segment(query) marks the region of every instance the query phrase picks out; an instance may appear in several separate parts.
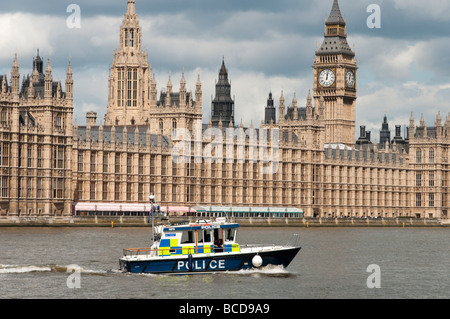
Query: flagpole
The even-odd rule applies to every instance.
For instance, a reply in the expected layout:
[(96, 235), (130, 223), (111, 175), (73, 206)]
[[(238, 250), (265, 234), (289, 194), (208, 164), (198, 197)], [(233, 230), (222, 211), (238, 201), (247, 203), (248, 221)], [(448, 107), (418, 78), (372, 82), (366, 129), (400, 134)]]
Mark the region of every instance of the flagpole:
[(154, 233), (154, 226), (153, 207), (155, 196), (152, 194), (150, 194), (149, 199), (151, 203), (151, 207), (150, 214), (152, 221), (152, 242), (153, 244), (155, 240)]

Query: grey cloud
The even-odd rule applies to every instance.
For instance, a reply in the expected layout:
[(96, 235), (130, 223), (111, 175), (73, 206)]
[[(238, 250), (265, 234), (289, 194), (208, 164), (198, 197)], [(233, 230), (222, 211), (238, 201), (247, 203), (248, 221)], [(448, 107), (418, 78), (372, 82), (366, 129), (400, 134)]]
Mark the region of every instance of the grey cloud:
[[(309, 10), (313, 5), (311, 1), (302, 1), (282, 0), (278, 1), (268, 0), (229, 0), (225, 1), (211, 0), (192, 0), (188, 1), (184, 0), (136, 0), (136, 7), (140, 15), (155, 14), (176, 14), (181, 12), (188, 13), (194, 17), (205, 16), (211, 13), (221, 12), (224, 14), (230, 14), (231, 12), (261, 10), (269, 12), (279, 12), (296, 9)], [(127, 0), (97, 0), (93, 1), (85, 0), (47, 0), (43, 1), (27, 0), (22, 0), (14, 2), (7, 2), (2, 5), (2, 13), (21, 11), (34, 14), (57, 15), (66, 14), (66, 9), (70, 4), (74, 3), (80, 6), (84, 15), (88, 16), (101, 15), (123, 15), (126, 9)]]
[[(257, 104), (264, 106), (267, 93), (251, 87), (265, 82), (265, 78), (256, 83), (240, 81), (245, 73), (260, 74), (266, 78), (280, 77), (280, 88), (290, 79), (303, 79), (307, 83), (298, 88), (297, 96), (306, 95), (299, 89), (306, 89), (312, 85), (312, 66), (315, 50), (323, 38), (324, 20), (328, 16), (332, 1), (303, 1), (289, 0), (277, 1), (157, 0), (135, 0), (143, 31), (143, 42), (149, 51), (150, 61), (158, 78), (163, 78), (170, 72), (190, 71), (201, 68), (205, 72), (216, 74), (224, 55), (232, 82), (247, 86), (235, 93), (256, 92), (262, 96), (245, 97), (237, 96), (237, 102), (260, 100), (250, 109), (256, 112)], [(405, 47), (423, 42), (427, 49), (414, 54), (411, 64), (406, 63), (402, 70), (407, 76), (407, 80), (423, 81), (419, 74), (412, 72), (412, 66), (423, 72), (431, 73), (431, 84), (439, 84), (439, 80), (449, 82), (450, 69), (448, 23), (445, 19), (436, 19), (434, 11), (415, 11), (396, 5), (396, 1), (379, 1), (382, 12), (382, 29), (369, 29), (366, 24), (368, 4), (378, 2), (373, 0), (354, 1), (339, 0), (341, 10), (347, 22), (347, 31), (350, 45), (355, 42), (360, 76), (357, 109), (357, 123), (366, 123), (375, 127), (380, 123), (385, 109), (392, 113), (392, 118), (402, 118), (404, 114), (421, 108), (418, 103), (413, 105), (406, 100), (410, 92), (400, 88), (396, 91), (383, 91), (382, 87), (399, 87), (406, 77), (394, 76), (402, 64), (390, 65), (392, 56), (398, 55), (401, 62), (405, 62), (400, 54)], [(58, 78), (64, 80), (68, 60), (70, 55), (76, 79), (76, 114), (82, 114), (85, 108), (97, 106), (100, 113), (106, 110), (106, 92), (108, 66), (112, 61), (113, 50), (118, 47), (120, 22), (126, 9), (126, 0), (113, 0), (79, 1), (67, 0), (23, 1), (2, 3), (2, 14), (20, 12), (33, 14), (34, 19), (48, 19), (52, 28), (39, 30), (43, 36), (37, 40), (38, 34), (35, 29), (30, 35), (34, 39), (27, 39), (27, 34), (32, 26), (23, 22), (10, 26), (16, 29), (24, 28), (21, 41), (33, 41), (33, 47), (26, 46), (26, 51), (18, 48), (21, 73), (31, 73), (31, 61), (38, 46), (46, 62), (47, 52), (51, 51), (51, 64), (58, 73)], [(82, 29), (68, 29), (65, 24), (67, 6), (74, 2), (81, 6), (82, 13)], [(13, 38), (6, 46), (11, 51), (0, 54), (0, 73), (10, 73), (16, 43)], [(214, 85), (214, 78), (207, 78), (213, 83), (205, 83), (205, 95), (204, 108), (208, 109), (211, 89)], [(448, 101), (446, 92), (438, 91), (435, 97), (435, 104), (448, 109), (442, 101)], [(374, 97), (369, 86), (372, 82), (381, 83), (377, 91), (385, 96)], [(4, 35), (12, 30), (2, 29), (0, 33)], [(94, 78), (92, 74), (97, 72), (100, 76)]]

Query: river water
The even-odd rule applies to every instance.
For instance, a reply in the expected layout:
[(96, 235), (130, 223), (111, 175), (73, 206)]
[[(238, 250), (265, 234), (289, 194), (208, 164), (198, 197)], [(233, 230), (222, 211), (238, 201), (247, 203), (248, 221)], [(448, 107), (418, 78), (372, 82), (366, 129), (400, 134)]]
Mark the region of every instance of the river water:
[[(302, 249), (287, 269), (277, 268), (226, 273), (180, 276), (141, 274), (123, 274), (118, 269), (123, 248), (148, 247), (151, 229), (122, 227), (108, 228), (62, 228), (58, 227), (28, 228), (0, 228), (0, 298), (66, 298), (70, 299), (115, 298), (126, 299), (130, 298), (225, 299), (320, 299), (351, 298), (377, 299), (416, 298), (450, 298), (449, 251), (450, 229), (440, 228), (240, 228), (237, 240), (241, 243), (286, 243), (295, 232), (299, 235)], [(74, 279), (71, 269), (81, 269), (79, 276)]]

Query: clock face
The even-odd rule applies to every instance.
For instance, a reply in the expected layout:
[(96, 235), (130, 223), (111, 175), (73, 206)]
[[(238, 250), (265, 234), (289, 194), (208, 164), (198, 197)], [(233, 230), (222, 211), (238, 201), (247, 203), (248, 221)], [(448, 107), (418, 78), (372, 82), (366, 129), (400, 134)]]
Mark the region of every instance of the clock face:
[(333, 71), (329, 69), (326, 69), (322, 71), (319, 76), (319, 80), (320, 84), (324, 87), (329, 87), (334, 83), (335, 79), (335, 75)]
[(347, 70), (345, 80), (346, 78), (346, 82), (347, 86), (348, 87), (352, 88), (354, 86), (355, 80), (354, 74), (351, 70)]

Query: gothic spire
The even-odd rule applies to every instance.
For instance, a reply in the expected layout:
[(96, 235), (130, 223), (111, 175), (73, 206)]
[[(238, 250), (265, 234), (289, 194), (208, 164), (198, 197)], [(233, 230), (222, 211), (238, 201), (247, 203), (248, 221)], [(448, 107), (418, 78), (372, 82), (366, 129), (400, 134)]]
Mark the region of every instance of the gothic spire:
[(219, 81), (224, 80), (222, 81), (228, 83), (228, 73), (223, 59), (221, 67), (219, 71)]
[(215, 96), (212, 102), (211, 109), (212, 118), (212, 122), (213, 126), (218, 126), (219, 120), (223, 121), (224, 126), (228, 126), (230, 121), (234, 126), (234, 101), (231, 96), (231, 85), (228, 79), (228, 74), (223, 58), (221, 67), (219, 71), (219, 79), (216, 83)]
[(180, 86), (183, 88), (185, 88), (186, 82), (184, 74), (184, 70), (183, 69), (182, 76), (182, 77), (180, 81)]
[(326, 20), (326, 25), (340, 25), (345, 26), (346, 24), (344, 18), (343, 18), (339, 7), (338, 0), (334, 0), (331, 11), (329, 16)]
[(36, 69), (38, 73), (39, 74), (43, 74), (43, 61), (39, 54), (39, 49), (37, 49), (37, 54), (35, 58), (33, 60), (33, 70)]
[(423, 113), (421, 114), (420, 123), (420, 127), (425, 127), (425, 119), (424, 121)]
[(17, 53), (16, 51), (13, 63), (13, 68), (17, 68), (18, 69), (19, 67), (17, 55)]
[(66, 73), (66, 83), (65, 81), (66, 87), (66, 98), (69, 99), (73, 99), (73, 80), (72, 75), (73, 77), (73, 72), (71, 66), (71, 60), (69, 59), (68, 67)]
[(339, 7), (338, 0), (334, 0), (332, 8), (329, 17), (325, 21), (325, 29), (324, 40), (320, 48), (316, 52), (317, 55), (340, 54), (344, 54), (350, 56), (355, 56), (347, 41), (346, 27), (346, 23), (342, 15)]
[(202, 89), (201, 88), (201, 84), (200, 75), (198, 72), (198, 76), (196, 84), (196, 90)]
[(47, 76), (51, 78), (52, 74), (52, 68), (50, 62), (50, 58), (48, 58), (48, 60), (46, 70), (46, 78)]
[(442, 125), (442, 119), (441, 117), (440, 112), (439, 110), (436, 116), (435, 125), (437, 127)]
[(173, 86), (171, 80), (171, 76), (169, 73), (169, 77), (167, 85), (167, 91), (168, 93), (172, 93), (172, 88)]
[(71, 62), (71, 58), (69, 56), (68, 66), (67, 71), (66, 73), (68, 74), (72, 74)]
[(11, 91), (18, 96), (19, 95), (20, 87), (20, 79), (19, 66), (17, 57), (17, 53), (16, 51), (11, 73)]
[(47, 67), (46, 66), (45, 77), (44, 96), (45, 99), (50, 99), (52, 98), (53, 90), (53, 86), (52, 88), (53, 83), (52, 68), (50, 62), (50, 58), (48, 58)]

